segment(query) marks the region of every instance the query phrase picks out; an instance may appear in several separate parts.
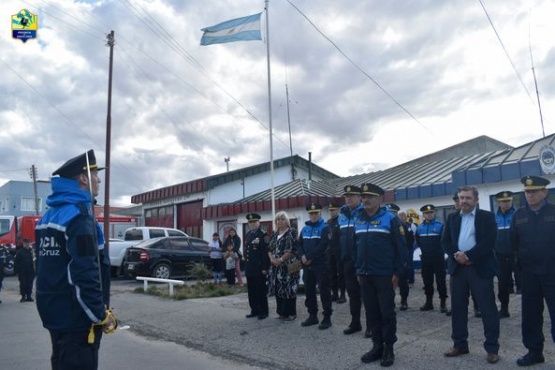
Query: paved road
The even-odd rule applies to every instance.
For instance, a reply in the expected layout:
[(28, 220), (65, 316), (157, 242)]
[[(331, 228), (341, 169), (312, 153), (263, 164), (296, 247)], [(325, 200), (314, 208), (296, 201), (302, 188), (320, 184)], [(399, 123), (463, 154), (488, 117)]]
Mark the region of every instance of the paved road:
[[(248, 319), (244, 317), (248, 310), (246, 294), (217, 298), (177, 301), (133, 293), (133, 289), (142, 283), (121, 280), (113, 282), (112, 301), (122, 325), (127, 325), (131, 328), (106, 337), (102, 345), (101, 368), (106, 369), (190, 369), (248, 369), (247, 364), (260, 369), (353, 369), (380, 368), (378, 364), (362, 364), (359, 357), (371, 347), (371, 340), (363, 338), (361, 332), (348, 337), (341, 333), (349, 321), (348, 304), (334, 305), (333, 327), (323, 332), (316, 327), (302, 328), (299, 322), (306, 317), (303, 298), (299, 296), (298, 305), (299, 320), (291, 322), (282, 322), (273, 318), (273, 314), (266, 320)], [(520, 337), (520, 296), (512, 295), (510, 308), (512, 317), (501, 321), (500, 362), (496, 365), (488, 365), (482, 345), (483, 339), (481, 319), (469, 317), (470, 354), (456, 358), (446, 358), (441, 354), (453, 344), (450, 338), (450, 319), (438, 311), (422, 312), (418, 310), (425, 300), (419, 279), (411, 291), (408, 312), (398, 312), (398, 341), (395, 346), (396, 360), (393, 369), (439, 370), (450, 369), (482, 369), (496, 366), (501, 369), (518, 369), (514, 360), (525, 352)], [(47, 333), (41, 327), (33, 304), (17, 302), (14, 280), (9, 282), (7, 292), (0, 293), (0, 299), (6, 302), (0, 305), (1, 330), (0, 341), (0, 369), (45, 369), (49, 353)], [(549, 335), (549, 320), (546, 315), (545, 333), (547, 338), (545, 351), (546, 363), (534, 366), (534, 370), (555, 369), (555, 349)], [(270, 311), (275, 313), (275, 302), (270, 298)], [(196, 362), (198, 357), (205, 362)]]

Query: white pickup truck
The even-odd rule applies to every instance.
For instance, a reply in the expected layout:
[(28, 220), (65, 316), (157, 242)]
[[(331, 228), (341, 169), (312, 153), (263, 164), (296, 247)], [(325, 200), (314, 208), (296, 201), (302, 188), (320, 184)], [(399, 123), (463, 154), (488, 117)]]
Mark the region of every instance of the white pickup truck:
[(112, 272), (113, 276), (117, 276), (122, 273), (123, 261), (127, 248), (134, 246), (142, 242), (142, 241), (159, 237), (176, 236), (189, 236), (185, 233), (177, 229), (158, 227), (134, 227), (126, 229), (124, 235), (124, 239), (119, 241), (112, 239), (110, 240), (109, 251)]

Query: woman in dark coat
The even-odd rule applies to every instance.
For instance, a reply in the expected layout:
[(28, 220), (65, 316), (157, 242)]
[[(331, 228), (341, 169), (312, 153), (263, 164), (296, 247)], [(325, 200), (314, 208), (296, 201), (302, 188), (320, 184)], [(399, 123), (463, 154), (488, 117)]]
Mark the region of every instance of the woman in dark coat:
[(233, 243), (234, 247), (233, 251), (240, 257), (236, 260), (235, 271), (236, 278), (238, 284), (243, 285), (242, 275), (240, 265), (240, 261), (242, 260), (241, 245), (241, 238), (237, 234), (236, 230), (233, 228), (231, 228), (223, 244), (226, 246), (230, 241)]
[(270, 296), (274, 295), (276, 298), (278, 318), (287, 321), (291, 321), (296, 319), (296, 298), (299, 279), (299, 271), (290, 273), (287, 266), (298, 260), (296, 253), (296, 243), (295, 234), (291, 228), (289, 218), (286, 212), (277, 212), (275, 220), (276, 230), (273, 235), (268, 248), (268, 253), (271, 264), (268, 280), (269, 287), (268, 291)]

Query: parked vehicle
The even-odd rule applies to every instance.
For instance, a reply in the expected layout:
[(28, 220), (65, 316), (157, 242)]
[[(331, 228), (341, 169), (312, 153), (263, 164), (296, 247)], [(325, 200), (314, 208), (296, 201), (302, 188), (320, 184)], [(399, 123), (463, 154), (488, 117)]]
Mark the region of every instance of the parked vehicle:
[(123, 268), (125, 254), (127, 249), (140, 243), (146, 240), (149, 240), (155, 238), (173, 236), (188, 236), (187, 234), (177, 229), (158, 227), (133, 227), (126, 230), (125, 229), (123, 241), (114, 241), (110, 240), (109, 253), (110, 261), (112, 269), (112, 275), (117, 276), (126, 272)]
[(125, 255), (124, 270), (126, 274), (132, 277), (141, 276), (149, 276), (166, 279), (172, 277), (183, 276), (187, 276), (187, 272), (192, 262), (210, 264), (210, 259), (209, 255), (210, 249), (208, 242), (199, 238), (184, 236), (186, 237), (167, 237), (151, 239), (143, 242), (133, 247), (128, 248)]
[(15, 249), (9, 248), (11, 247), (4, 246), (0, 244), (0, 266), (2, 266), (4, 276), (11, 276), (15, 275), (14, 267)]

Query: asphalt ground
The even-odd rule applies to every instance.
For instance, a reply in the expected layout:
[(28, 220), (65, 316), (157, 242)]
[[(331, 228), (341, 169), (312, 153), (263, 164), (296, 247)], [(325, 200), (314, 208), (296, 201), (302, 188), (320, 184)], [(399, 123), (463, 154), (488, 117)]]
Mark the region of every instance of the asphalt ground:
[[(299, 295), (297, 302), (298, 319), (289, 323), (275, 319), (275, 300), (270, 298), (270, 317), (264, 320), (246, 319), (245, 315), (249, 312), (246, 293), (225, 297), (179, 301), (135, 293), (133, 289), (143, 284), (131, 281), (114, 281), (112, 291), (112, 303), (121, 326), (129, 326), (129, 331), (147, 340), (167, 341), (179, 348), (203, 352), (215, 358), (257, 368), (280, 369), (352, 369), (381, 368), (378, 363), (365, 364), (360, 361), (360, 356), (371, 348), (371, 339), (364, 339), (362, 331), (348, 336), (341, 332), (350, 323), (349, 304), (334, 304), (333, 325), (329, 330), (318, 330), (317, 326), (301, 327), (300, 322), (307, 317), (303, 295)], [(483, 348), (483, 328), (481, 319), (473, 317), (473, 311), (469, 309), (469, 341), (470, 353), (456, 358), (445, 358), (442, 353), (452, 346), (450, 317), (439, 312), (439, 298), (434, 297), (435, 311), (422, 312), (418, 309), (425, 301), (420, 277), (416, 276), (417, 281), (410, 291), (408, 311), (397, 312), (397, 331), (398, 341), (395, 345), (395, 362), (392, 369), (482, 369), (492, 367), (507, 369), (521, 369), (516, 364), (515, 360), (526, 352), (521, 342), (520, 325), (520, 295), (511, 295), (510, 309), (511, 317), (501, 320), (500, 361), (492, 366), (486, 362), (486, 354)], [(25, 345), (11, 346), (7, 351), (5, 345), (0, 345), (0, 359), (7, 353), (12, 356), (40, 355), (32, 349), (38, 346), (49, 346), (48, 338), (39, 321), (38, 325), (26, 329)], [(546, 337), (544, 354), (547, 362), (531, 367), (535, 369), (555, 369), (555, 347), (549, 335), (550, 319), (545, 312), (544, 333)], [(145, 369), (155, 368), (151, 364), (165, 363), (162, 355), (147, 362), (131, 353), (125, 355), (130, 368)], [(118, 332), (102, 341), (101, 357), (111, 357), (116, 349), (108, 342), (126, 338)], [(19, 325), (15, 318), (5, 318), (0, 307), (0, 319), (3, 323), (0, 327), (11, 327)], [(180, 369), (204, 369), (203, 365), (188, 364), (186, 360)], [(26, 315), (37, 315), (30, 303), (21, 310)], [(16, 296), (16, 292), (9, 290), (0, 294), (0, 300), (7, 295)], [(142, 351), (139, 343), (136, 351)], [(14, 339), (19, 335), (13, 331)]]

